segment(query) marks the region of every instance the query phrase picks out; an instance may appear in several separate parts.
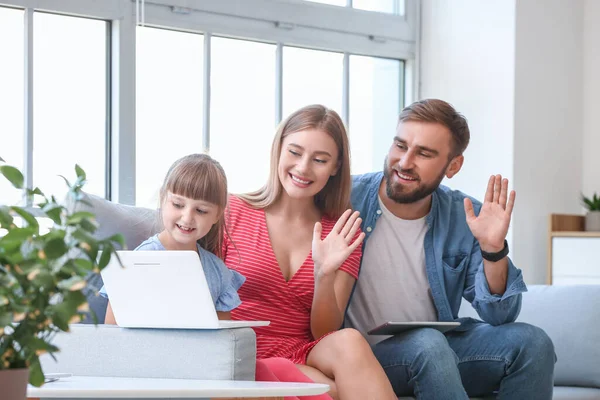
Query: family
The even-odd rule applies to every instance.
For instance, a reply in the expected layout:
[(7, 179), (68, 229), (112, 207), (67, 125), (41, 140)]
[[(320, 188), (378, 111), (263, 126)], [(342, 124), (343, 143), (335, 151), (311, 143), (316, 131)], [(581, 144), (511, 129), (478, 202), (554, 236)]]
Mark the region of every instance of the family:
[[(339, 114), (321, 105), (306, 106), (287, 117), (279, 126), (271, 148), (269, 178), (263, 187), (251, 193), (229, 195), (226, 176), (220, 164), (205, 154), (191, 154), (176, 161), (168, 171), (160, 192), (160, 214), (163, 230), (140, 245), (136, 250), (193, 250), (199, 253), (219, 319), (270, 320), (270, 326), (256, 328), (257, 350), (256, 380), (328, 383), (332, 389), (327, 395), (306, 397), (312, 399), (395, 399), (406, 394), (421, 399), (464, 399), (496, 393), (499, 399), (552, 399), (555, 356), (553, 344), (542, 329), (515, 321), (519, 313), (523, 292), (527, 290), (520, 270), (511, 262), (506, 239), (516, 194), (508, 189), (508, 180), (498, 175), (490, 176), (483, 203), (440, 184), (444, 177), (451, 178), (461, 170), (470, 136), (467, 120), (445, 101), (430, 98), (413, 103), (401, 112), (396, 131), (390, 134), (390, 148), (380, 172), (351, 177), (348, 135)], [(445, 333), (429, 328), (414, 329), (390, 337), (366, 335), (369, 330), (387, 320), (408, 321), (460, 321), (460, 327)], [(457, 318), (463, 297), (477, 310), (481, 320)], [(105, 323), (116, 323), (109, 303)]]

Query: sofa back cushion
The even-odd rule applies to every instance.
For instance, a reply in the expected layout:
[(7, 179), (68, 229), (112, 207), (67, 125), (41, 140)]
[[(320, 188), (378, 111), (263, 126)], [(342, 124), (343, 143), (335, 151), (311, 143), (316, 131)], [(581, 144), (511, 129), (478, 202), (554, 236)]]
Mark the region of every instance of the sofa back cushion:
[[(542, 328), (553, 341), (557, 358), (557, 362), (555, 366), (555, 386), (579, 386), (600, 388), (600, 285), (579, 285), (565, 286), (531, 285), (528, 292), (523, 294), (522, 308), (517, 321), (531, 324)], [(469, 303), (463, 300), (459, 316), (479, 318)]]

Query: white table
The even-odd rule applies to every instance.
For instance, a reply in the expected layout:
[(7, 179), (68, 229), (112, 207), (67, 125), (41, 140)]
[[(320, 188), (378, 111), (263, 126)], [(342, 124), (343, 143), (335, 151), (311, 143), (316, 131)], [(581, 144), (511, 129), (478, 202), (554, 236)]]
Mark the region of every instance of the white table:
[(312, 383), (257, 382), (251, 381), (208, 380), (166, 379), (73, 376), (66, 378), (62, 378), (57, 381), (46, 384), (39, 388), (29, 385), (27, 392), (27, 398), (171, 398), (268, 398), (272, 400), (286, 396), (293, 396), (314, 395), (326, 393), (329, 389), (329, 385)]

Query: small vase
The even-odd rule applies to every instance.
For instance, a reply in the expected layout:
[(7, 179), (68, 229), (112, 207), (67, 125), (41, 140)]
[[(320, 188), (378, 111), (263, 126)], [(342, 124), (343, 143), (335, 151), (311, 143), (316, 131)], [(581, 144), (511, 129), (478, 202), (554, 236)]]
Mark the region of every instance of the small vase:
[(29, 372), (28, 368), (20, 368), (18, 369), (14, 369), (0, 370), (0, 380), (1, 396), (2, 400), (26, 400), (27, 386), (29, 378)]
[(590, 211), (586, 214), (585, 219), (585, 230), (588, 231), (600, 231), (600, 211)]

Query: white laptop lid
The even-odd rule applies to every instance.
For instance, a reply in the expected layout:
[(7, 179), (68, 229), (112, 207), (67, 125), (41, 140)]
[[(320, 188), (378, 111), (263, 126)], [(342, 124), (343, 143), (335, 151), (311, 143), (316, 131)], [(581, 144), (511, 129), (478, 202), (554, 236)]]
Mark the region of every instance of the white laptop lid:
[(108, 266), (102, 270), (101, 274), (117, 324), (122, 327), (139, 328), (209, 329), (260, 326), (268, 325), (269, 321), (219, 321), (198, 254), (192, 251), (117, 251), (123, 267), (119, 263), (116, 257), (112, 257)]

